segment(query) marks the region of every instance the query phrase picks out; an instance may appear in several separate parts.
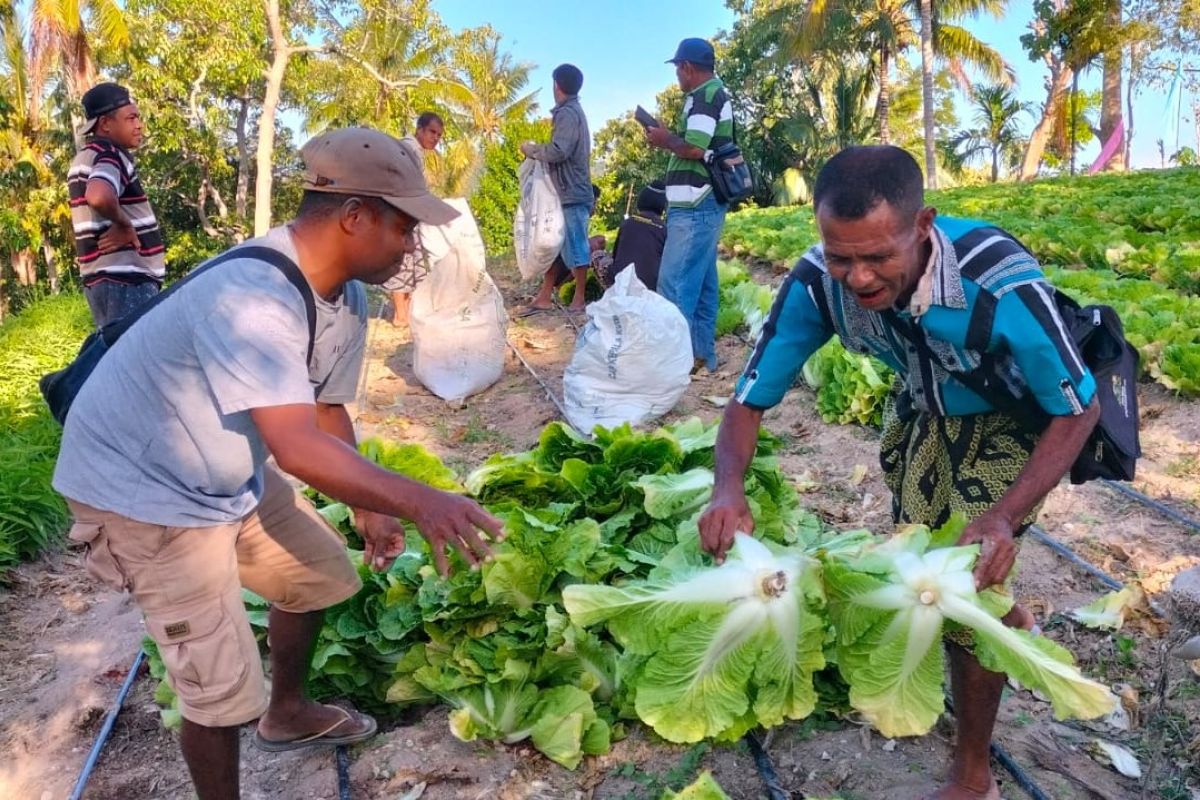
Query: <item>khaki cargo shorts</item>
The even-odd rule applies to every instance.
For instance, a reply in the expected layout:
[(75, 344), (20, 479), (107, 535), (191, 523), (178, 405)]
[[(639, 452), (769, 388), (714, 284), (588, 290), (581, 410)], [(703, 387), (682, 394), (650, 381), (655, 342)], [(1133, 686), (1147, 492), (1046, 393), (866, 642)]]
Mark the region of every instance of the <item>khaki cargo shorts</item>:
[(326, 608), (353, 596), (361, 586), (356, 569), (347, 557), (344, 540), (270, 464), (264, 470), (264, 493), (259, 507), (240, 522), (205, 528), (169, 527), (140, 522), (67, 499), (75, 521), (69, 538), (87, 545), (86, 568), (97, 579), (117, 590), (129, 590), (143, 613), (148, 633), (158, 645), (184, 719), (208, 727), (240, 725), (260, 717), (267, 707), (268, 697), (258, 646), (242, 603), (241, 587), (251, 589), (285, 612), (302, 613)]

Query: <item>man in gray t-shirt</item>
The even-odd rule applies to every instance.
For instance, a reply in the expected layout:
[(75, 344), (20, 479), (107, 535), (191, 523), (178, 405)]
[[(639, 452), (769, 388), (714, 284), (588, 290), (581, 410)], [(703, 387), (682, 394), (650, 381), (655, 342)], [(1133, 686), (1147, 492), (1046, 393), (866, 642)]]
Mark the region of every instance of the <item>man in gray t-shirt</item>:
[[(404, 529), (397, 518), (411, 520), (427, 541), (440, 572), (447, 573), (447, 543), (473, 565), (491, 554), (484, 538), (501, 535), (501, 524), (466, 497), (447, 494), (375, 466), (358, 455), (347, 403), (353, 401), (365, 344), (366, 302), (360, 281), (382, 285), (412, 249), (416, 223), (445, 224), (458, 213), (428, 193), (420, 164), (409, 150), (384, 133), (361, 128), (328, 132), (304, 145), (305, 194), (295, 220), (250, 243), (275, 249), (296, 263), (311, 287), (317, 315), (310, 362), (308, 318), (302, 294), (276, 266), (247, 257), (216, 265), (150, 310), (115, 343), (78, 393), (66, 422), (53, 486), (66, 497), (74, 518), (71, 538), (86, 545), (88, 572), (114, 588), (131, 592), (159, 649), (182, 712), (181, 747), (200, 800), (238, 797), (238, 727), (257, 718), (256, 744), (269, 751), (353, 743), (373, 735), (377, 725), (369, 716), (313, 702), (303, 694), (311, 651), (325, 608), (352, 596), (361, 585), (341, 539), (282, 477), (280, 470), (351, 506), (370, 567), (385, 570), (404, 549)], [(271, 692), (267, 696), (257, 645), (240, 599), (243, 585), (270, 600)]]

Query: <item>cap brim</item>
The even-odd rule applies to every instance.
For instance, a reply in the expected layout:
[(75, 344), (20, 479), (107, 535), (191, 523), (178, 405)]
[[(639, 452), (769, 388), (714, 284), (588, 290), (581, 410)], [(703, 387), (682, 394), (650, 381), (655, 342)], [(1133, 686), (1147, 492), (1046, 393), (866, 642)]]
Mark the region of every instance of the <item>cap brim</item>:
[(434, 225), (445, 225), (460, 216), (460, 212), (453, 207), (428, 193), (410, 197), (384, 196), (382, 199), (422, 223)]
[(87, 135), (93, 132), (98, 123), (100, 117), (96, 116), (86, 121), (80, 130), (80, 135)]

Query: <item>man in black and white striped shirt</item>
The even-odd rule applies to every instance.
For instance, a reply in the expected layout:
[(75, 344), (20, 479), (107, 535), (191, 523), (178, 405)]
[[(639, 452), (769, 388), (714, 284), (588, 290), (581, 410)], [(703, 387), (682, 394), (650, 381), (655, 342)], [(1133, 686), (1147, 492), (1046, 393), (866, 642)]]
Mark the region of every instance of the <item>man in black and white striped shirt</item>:
[(87, 121), (83, 130), (88, 142), (75, 156), (67, 176), (76, 251), (86, 297), (97, 328), (125, 315), (158, 293), (165, 274), (164, 243), (159, 225), (136, 170), (130, 151), (142, 145), (144, 131), (143, 120), (127, 89), (114, 83), (100, 83), (84, 94), (82, 102)]

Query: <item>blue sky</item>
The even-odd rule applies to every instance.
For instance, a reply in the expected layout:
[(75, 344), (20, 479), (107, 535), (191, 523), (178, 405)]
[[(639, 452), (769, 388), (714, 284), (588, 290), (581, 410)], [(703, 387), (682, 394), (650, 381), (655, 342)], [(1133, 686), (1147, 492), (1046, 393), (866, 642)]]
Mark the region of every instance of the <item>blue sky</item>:
[(656, 94), (675, 80), (673, 66), (666, 64), (681, 39), (690, 36), (712, 37), (719, 29), (732, 27), (734, 16), (720, 0), (593, 0), (587, 3), (558, 0), (535, 3), (524, 0), (435, 0), (434, 7), (447, 25), (455, 29), (489, 24), (501, 34), (503, 45), (516, 60), (537, 65), (531, 76), (532, 88), (540, 89), (539, 100), (543, 114), (553, 106), (551, 73), (556, 66), (567, 61), (579, 67), (585, 76), (581, 97), (593, 133), (605, 122), (640, 104), (652, 109)]
[[(552, 68), (565, 61), (578, 65), (586, 77), (581, 97), (593, 131), (598, 130), (604, 122), (639, 104), (652, 108), (655, 95), (674, 80), (672, 68), (664, 63), (682, 37), (709, 36), (732, 26), (734, 16), (720, 0), (606, 0), (584, 4), (565, 1), (535, 4), (522, 0), (435, 0), (434, 7), (449, 26), (456, 29), (489, 24), (501, 34), (503, 46), (519, 61), (533, 63), (532, 87), (542, 89), (538, 98), (545, 113), (553, 103), (550, 89)], [(1028, 0), (1011, 0), (1009, 13), (1000, 21), (989, 18), (967, 21), (967, 27), (998, 50), (1017, 72), (1019, 98), (1039, 105), (1044, 99), (1044, 65), (1031, 61), (1019, 43), (1032, 15)], [(1135, 101), (1134, 167), (1158, 166), (1159, 160), (1155, 138), (1162, 129), (1166, 87), (1146, 91)], [(1184, 118), (1180, 125), (1180, 144), (1196, 147), (1196, 137), (1189, 110), (1191, 97), (1184, 95)], [(1081, 76), (1080, 90), (1099, 89), (1100, 77), (1098, 69)], [(1099, 151), (1098, 143), (1080, 149), (1079, 163), (1085, 168)], [(970, 125), (969, 113), (960, 109), (961, 123)], [(1035, 122), (1032, 113), (1024, 119), (1027, 132)]]

